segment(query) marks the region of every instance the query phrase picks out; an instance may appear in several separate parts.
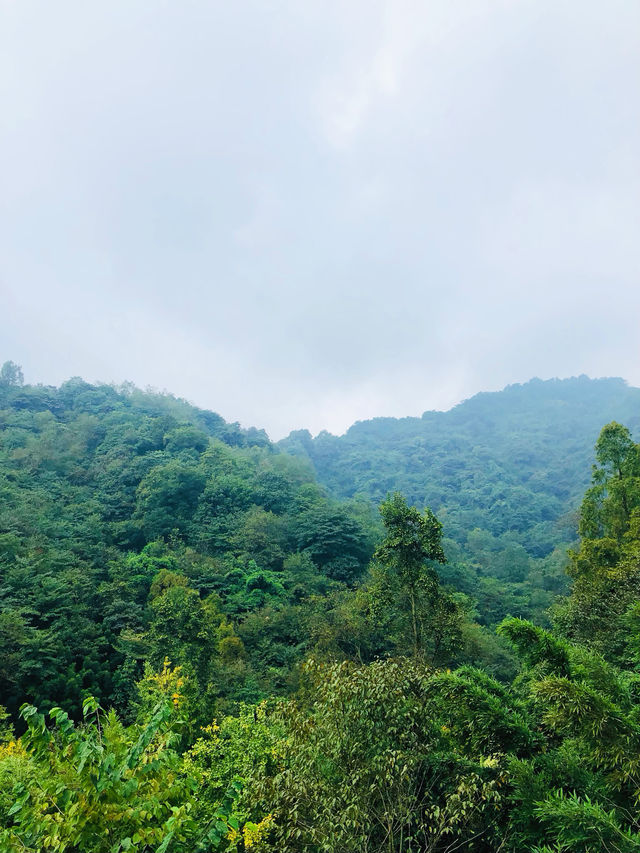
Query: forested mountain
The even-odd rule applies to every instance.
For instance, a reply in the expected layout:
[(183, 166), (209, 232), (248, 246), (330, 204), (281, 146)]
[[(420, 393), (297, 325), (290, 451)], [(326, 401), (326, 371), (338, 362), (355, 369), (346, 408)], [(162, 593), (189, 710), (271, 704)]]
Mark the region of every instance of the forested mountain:
[(590, 478), (594, 444), (603, 424), (614, 420), (624, 423), (635, 433), (640, 432), (640, 389), (628, 386), (622, 379), (593, 379), (583, 376), (571, 379), (543, 381), (535, 379), (523, 385), (513, 385), (500, 392), (481, 393), (446, 412), (425, 412), (421, 418), (380, 418), (356, 423), (342, 437), (323, 432), (314, 438), (305, 430), (293, 432), (278, 444), (288, 452), (312, 463), (319, 481), (337, 498), (363, 498), (379, 503), (389, 492), (400, 491), (411, 504), (430, 507), (444, 524), (447, 563), (442, 576), (478, 600), (479, 619), (494, 624), (509, 612), (539, 619), (555, 594), (564, 590), (565, 549), (577, 535), (577, 509)]
[(26, 697), (44, 707), (61, 704), (70, 711), (78, 708), (87, 691), (122, 709), (127, 709), (133, 684), (141, 675), (144, 661), (160, 666), (165, 656), (190, 667), (210, 696), (209, 710), (227, 696), (254, 699), (284, 687), (309, 633), (300, 626), (300, 603), (353, 583), (364, 573), (375, 544), (374, 508), (331, 501), (316, 483), (310, 464), (278, 451), (261, 430), (245, 430), (171, 396), (70, 380), (59, 388), (22, 385), (19, 368), (8, 363), (0, 378), (0, 694), (12, 714)]
[(374, 613), (368, 596), (356, 590), (383, 531), (376, 505), (393, 488), (408, 492), (409, 504), (430, 505), (443, 527), (443, 556), (436, 573), (455, 600), (446, 628), (459, 638), (452, 644), (436, 642), (441, 660), (479, 662), (504, 676), (510, 668), (504, 652), (475, 623), (491, 628), (509, 614), (548, 624), (547, 609), (567, 587), (565, 544), (575, 537), (573, 508), (587, 482), (598, 424), (615, 417), (638, 424), (638, 392), (619, 380), (538, 382), (476, 397), (448, 413), (429, 413), (421, 419), (383, 419), (356, 425), (342, 438), (296, 434), (276, 447), (261, 430), (242, 428), (169, 395), (69, 380), (59, 388), (23, 385), (19, 368), (7, 362), (0, 375), (0, 675), (2, 702), (14, 715), (22, 700), (77, 709), (87, 691), (130, 714), (133, 686), (147, 664), (158, 667), (166, 656), (193, 671), (207, 696), (201, 714), (243, 699), (252, 700), (296, 687), (296, 665), (307, 653), (357, 655), (361, 661), (404, 649), (402, 614)]
[(244, 853), (454, 853), (639, 853), (640, 645), (640, 447), (621, 423), (607, 423), (596, 440), (592, 478), (578, 512), (579, 541), (568, 562), (574, 589), (551, 608), (552, 631), (510, 616), (496, 630), (520, 660), (520, 672), (493, 677), (499, 650), (467, 616), (468, 600), (442, 585), (443, 527), (433, 511), (414, 508), (397, 492), (381, 503), (379, 534), (350, 508), (327, 500), (302, 463), (277, 452), (260, 436), (214, 420), (207, 429), (202, 413), (171, 397), (93, 386), (75, 380), (57, 389), (21, 388), (18, 373), (3, 370), (0, 663), (0, 849), (9, 853)]

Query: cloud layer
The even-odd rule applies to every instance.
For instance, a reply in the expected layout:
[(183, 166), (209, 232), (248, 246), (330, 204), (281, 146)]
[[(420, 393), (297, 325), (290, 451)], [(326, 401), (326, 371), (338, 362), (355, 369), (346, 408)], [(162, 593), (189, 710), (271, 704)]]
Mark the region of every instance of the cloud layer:
[(167, 388), (231, 419), (263, 427), (275, 438), (296, 427), (341, 431), (356, 419), (382, 414), (413, 414), (533, 376), (620, 375), (639, 385), (640, 157), (640, 5), (626, 1), (479, 0), (252, 2), (114, 0), (103, 4), (0, 1), (0, 286), (5, 309), (1, 358), (19, 360), (31, 381), (57, 382), (74, 375)]

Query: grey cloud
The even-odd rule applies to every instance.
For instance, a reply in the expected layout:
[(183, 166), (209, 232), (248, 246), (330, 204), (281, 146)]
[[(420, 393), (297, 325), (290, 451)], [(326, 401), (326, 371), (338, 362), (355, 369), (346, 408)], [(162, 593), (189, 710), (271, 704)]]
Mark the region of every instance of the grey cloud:
[(265, 427), (275, 438), (293, 428), (344, 430), (353, 420), (380, 414), (414, 414), (534, 375), (616, 374), (640, 384), (636, 321), (640, 307), (638, 225), (640, 202), (640, 111), (635, 84), (640, 72), (640, 9), (635, 3), (528, 0), (237, 3), (118, 0), (102, 4), (25, 2), (1, 4), (0, 51), (0, 280), (5, 308), (2, 349), (33, 381), (58, 382), (72, 374), (165, 387), (230, 418)]

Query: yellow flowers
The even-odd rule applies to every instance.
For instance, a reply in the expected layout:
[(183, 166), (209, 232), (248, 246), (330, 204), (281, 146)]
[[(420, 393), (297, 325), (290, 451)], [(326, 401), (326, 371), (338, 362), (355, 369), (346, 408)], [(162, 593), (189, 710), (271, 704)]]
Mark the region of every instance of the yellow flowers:
[(257, 824), (247, 822), (243, 828), (244, 842), (245, 848), (256, 848), (265, 837), (274, 824), (274, 816), (270, 813)]
[(242, 838), (242, 834), (237, 828), (231, 827), (227, 835), (227, 839), (237, 845)]
[(170, 696), (173, 706), (176, 708), (180, 705), (184, 697), (181, 691), (185, 683), (185, 679), (182, 675), (182, 666), (177, 666), (172, 668), (170, 660), (165, 657), (162, 670), (161, 672), (148, 675), (148, 679), (153, 688), (161, 695)]
[(241, 831), (232, 827), (227, 835), (227, 839), (236, 844), (243, 840), (245, 850), (251, 848), (258, 849), (260, 844), (265, 838), (267, 834), (274, 824), (274, 816), (270, 813), (258, 823), (247, 821)]
[(0, 758), (11, 756), (20, 757), (27, 757), (27, 753), (20, 740), (11, 740), (6, 743), (0, 745)]

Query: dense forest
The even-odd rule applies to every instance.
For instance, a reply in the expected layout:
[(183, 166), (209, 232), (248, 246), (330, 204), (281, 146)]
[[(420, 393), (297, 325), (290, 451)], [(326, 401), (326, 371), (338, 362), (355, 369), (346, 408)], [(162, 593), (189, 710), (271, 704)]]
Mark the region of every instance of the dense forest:
[(58, 388), (24, 385), (20, 368), (7, 361), (0, 379), (0, 850), (74, 853), (260, 851), (402, 853), (640, 851), (638, 754), (640, 742), (640, 451), (629, 430), (638, 427), (640, 392), (616, 380), (532, 383), (472, 399), (449, 413), (357, 424), (343, 438), (296, 433), (276, 446), (258, 429), (245, 429), (169, 395), (71, 380)]
[(613, 421), (624, 423), (636, 434), (640, 428), (640, 391), (619, 379), (592, 380), (584, 376), (565, 380), (535, 380), (497, 392), (479, 394), (446, 412), (426, 411), (421, 418), (380, 418), (356, 423), (342, 437), (323, 432), (314, 438), (305, 430), (293, 432), (278, 445), (312, 464), (319, 482), (335, 497), (346, 499), (360, 498), (379, 503), (389, 492), (400, 491), (412, 505), (429, 506), (444, 524), (447, 561), (441, 575), (478, 601), (477, 618), (486, 625), (496, 625), (508, 612), (546, 623), (545, 613), (557, 593), (566, 592), (566, 550), (577, 537), (577, 512), (590, 476), (594, 445), (603, 424)]

